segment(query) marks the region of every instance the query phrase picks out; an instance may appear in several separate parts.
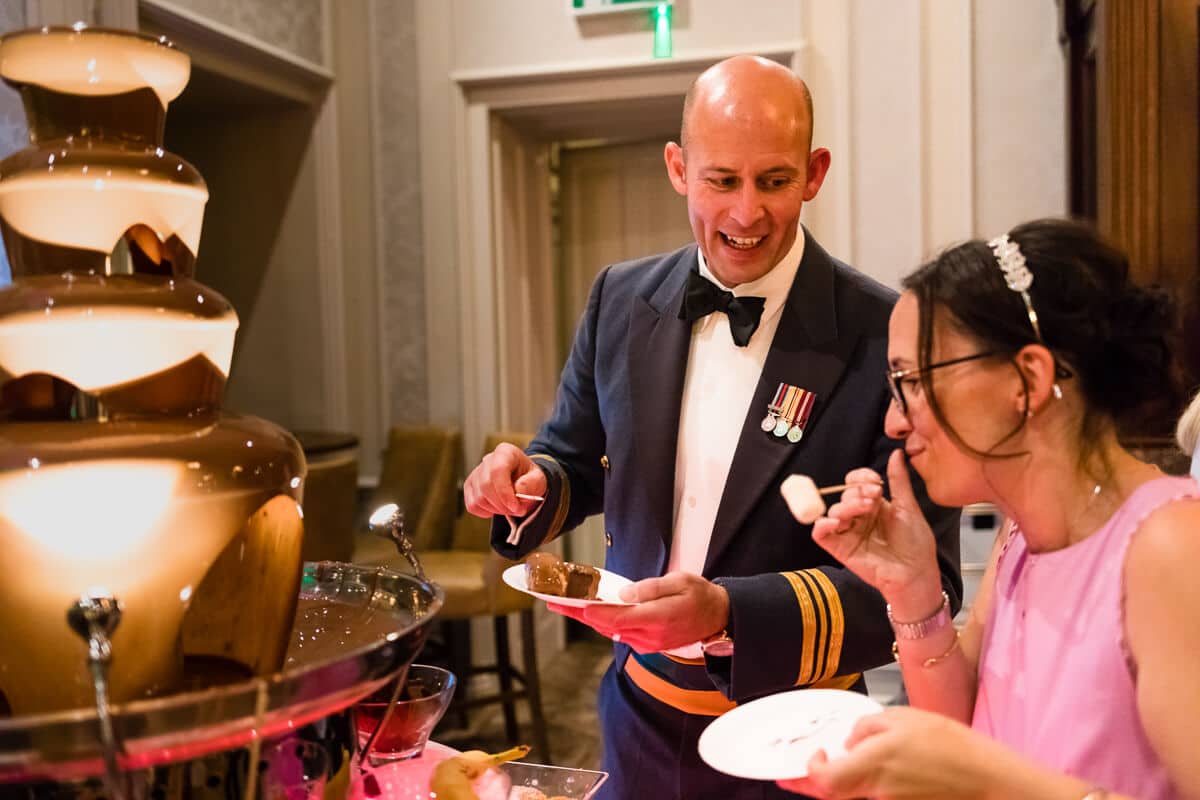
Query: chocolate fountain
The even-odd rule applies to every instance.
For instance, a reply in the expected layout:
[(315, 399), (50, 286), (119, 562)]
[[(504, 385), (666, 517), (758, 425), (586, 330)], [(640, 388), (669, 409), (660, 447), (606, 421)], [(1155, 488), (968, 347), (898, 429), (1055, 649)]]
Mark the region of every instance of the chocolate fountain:
[(421, 579), (331, 562), (301, 564), (304, 457), (292, 436), (267, 421), (221, 411), (238, 317), (225, 298), (193, 279), (207, 189), (195, 168), (162, 148), (166, 108), (188, 83), (190, 60), (165, 40), (80, 26), (19, 32), (0, 37), (0, 77), (22, 94), (32, 145), (0, 162), (0, 225), (14, 280), (0, 292), (0, 546), (5, 566), (0, 595), (0, 796), (174, 797), (208, 793), (252, 799), (267, 777), (294, 773), (334, 794), (347, 785), (359, 750), (346, 709), (405, 670), (424, 641), (426, 624), (441, 604), (440, 592)]

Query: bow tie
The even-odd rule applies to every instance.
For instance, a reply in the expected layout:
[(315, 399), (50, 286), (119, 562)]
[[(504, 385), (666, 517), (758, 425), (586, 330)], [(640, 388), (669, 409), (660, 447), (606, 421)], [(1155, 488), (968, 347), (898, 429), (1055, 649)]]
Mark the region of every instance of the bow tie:
[(745, 347), (758, 326), (765, 302), (764, 297), (746, 296), (738, 297), (718, 286), (695, 271), (689, 271), (686, 291), (678, 318), (692, 322), (720, 310), (728, 316), (733, 340), (738, 347)]

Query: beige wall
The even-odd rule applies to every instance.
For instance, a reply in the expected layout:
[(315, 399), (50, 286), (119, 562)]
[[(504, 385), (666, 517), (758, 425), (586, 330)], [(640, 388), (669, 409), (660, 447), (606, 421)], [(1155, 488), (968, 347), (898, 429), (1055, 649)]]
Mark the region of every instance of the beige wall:
[(1057, 40), (1059, 4), (1034, 0), (976, 1), (973, 43), (975, 71), (974, 89), (976, 162), (975, 225), (980, 235), (991, 236), (1030, 218), (1065, 213), (1067, 206), (1066, 175), (1066, 107), (1067, 95), (1063, 59)]
[[(1043, 0), (864, 0), (743, 3), (739, 0), (678, 0), (675, 13), (675, 61), (697, 60), (720, 53), (796, 51), (794, 62), (813, 88), (817, 109), (817, 142), (833, 151), (833, 167), (819, 198), (805, 209), (805, 221), (830, 251), (890, 285), (946, 244), (969, 237), (992, 235), (1020, 219), (1064, 211), (1064, 70), (1055, 39), (1056, 6)], [(479, 432), (500, 417), (493, 368), (470, 356), (487, 351), (496, 309), (471, 306), (498, 279), (476, 255), (488, 249), (488, 233), (475, 230), (487, 185), (479, 185), (481, 116), (545, 85), (548, 98), (567, 84), (597, 75), (654, 74), (649, 26), (644, 15), (629, 13), (579, 20), (569, 16), (566, 0), (416, 0), (425, 285), (430, 417)]]

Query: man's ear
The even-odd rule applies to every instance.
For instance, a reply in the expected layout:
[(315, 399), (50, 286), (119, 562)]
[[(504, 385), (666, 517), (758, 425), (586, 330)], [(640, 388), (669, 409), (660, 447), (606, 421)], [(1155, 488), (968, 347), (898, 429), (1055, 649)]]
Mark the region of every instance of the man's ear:
[(675, 142), (667, 142), (664, 151), (664, 158), (667, 170), (668, 176), (675, 191), (681, 195), (687, 195), (686, 171), (682, 146)]
[(817, 194), (822, 185), (831, 163), (831, 155), (829, 150), (825, 148), (818, 148), (810, 153), (804, 194), (803, 198), (805, 202), (811, 201)]

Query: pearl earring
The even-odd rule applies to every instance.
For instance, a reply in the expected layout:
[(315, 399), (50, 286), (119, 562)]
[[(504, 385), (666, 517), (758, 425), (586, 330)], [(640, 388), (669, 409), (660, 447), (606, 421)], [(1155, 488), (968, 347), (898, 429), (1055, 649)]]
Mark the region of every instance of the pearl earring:
[(1055, 382), (1052, 389), (1054, 397), (1060, 401), (1063, 397), (1063, 393), (1061, 388), (1059, 384)]

